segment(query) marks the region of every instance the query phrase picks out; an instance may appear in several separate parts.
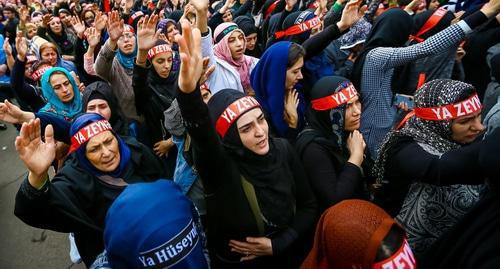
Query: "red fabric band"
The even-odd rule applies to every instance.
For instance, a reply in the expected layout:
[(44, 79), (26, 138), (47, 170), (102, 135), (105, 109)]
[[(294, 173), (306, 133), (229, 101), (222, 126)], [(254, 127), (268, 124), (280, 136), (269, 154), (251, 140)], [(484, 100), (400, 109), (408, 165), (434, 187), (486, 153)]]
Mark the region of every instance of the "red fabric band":
[(444, 106), (437, 107), (421, 108), (416, 108), (414, 109), (416, 117), (427, 120), (436, 121), (450, 120), (469, 115), (473, 114), (479, 111), (481, 111), (482, 107), (480, 100), (477, 94), (461, 102)]
[(43, 67), (38, 69), (34, 72), (32, 74), (32, 78), (34, 81), (38, 81), (48, 69), (52, 68), (52, 66), (47, 65)]
[(158, 45), (150, 49), (147, 56), (148, 60), (150, 60), (155, 56), (162, 53), (172, 52), (170, 45), (166, 44), (160, 44), (162, 45)]
[(77, 150), (80, 146), (88, 141), (93, 137), (106, 131), (111, 131), (112, 127), (110, 123), (106, 120), (101, 120), (92, 123), (82, 128), (75, 134), (71, 138), (71, 145), (69, 151), (71, 153)]
[(448, 11), (444, 8), (440, 8), (436, 10), (417, 33), (418, 34), (412, 35), (410, 36), (410, 40), (414, 40), (420, 43), (424, 41), (425, 40), (420, 37), (424, 34), (436, 26)]
[(417, 268), (415, 259), (412, 251), (406, 239), (405, 239), (402, 245), (399, 250), (390, 257), (384, 260), (373, 265), (372, 269), (384, 269), (393, 268), (408, 269), (412, 269)]
[(279, 0), (274, 1), (267, 9), (266, 9), (264, 17), (266, 20), (269, 17), (276, 7), (279, 2)]
[(216, 122), (216, 129), (218, 134), (223, 138), (231, 126), (241, 115), (250, 110), (257, 107), (260, 107), (260, 105), (256, 99), (250, 96), (245, 96), (235, 101), (227, 107), (221, 115)]
[(343, 89), (331, 95), (316, 99), (312, 100), (311, 103), (313, 109), (318, 111), (322, 111), (332, 109), (337, 107), (348, 102), (353, 98), (358, 95), (356, 90), (352, 83), (348, 83), (350, 84), (344, 85), (339, 86), (344, 88)]
[(300, 24), (294, 25), (283, 31), (280, 31), (275, 33), (275, 38), (280, 39), (286, 36), (297, 35), (312, 29), (317, 26), (320, 25), (321, 21), (320, 17), (318, 16), (315, 17)]
[(127, 22), (129, 22), (126, 24), (131, 25), (132, 25), (135, 19), (140, 16), (142, 16), (145, 14), (141, 11), (138, 11), (136, 12), (130, 16)]

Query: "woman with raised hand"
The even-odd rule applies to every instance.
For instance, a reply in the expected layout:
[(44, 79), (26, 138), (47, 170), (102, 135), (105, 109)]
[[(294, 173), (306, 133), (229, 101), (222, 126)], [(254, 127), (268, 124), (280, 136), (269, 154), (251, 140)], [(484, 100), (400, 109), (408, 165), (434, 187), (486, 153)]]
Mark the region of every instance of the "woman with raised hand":
[(174, 52), (172, 51), (171, 46), (164, 41), (159, 39), (160, 30), (156, 31), (156, 25), (159, 19), (158, 15), (149, 16), (147, 15), (139, 21), (137, 29), (138, 47), (138, 52), (134, 67), (133, 84), (136, 108), (139, 114), (144, 117), (150, 139), (149, 144), (152, 145), (156, 154), (165, 161), (169, 172), (169, 177), (173, 176), (177, 154), (175, 150), (171, 150), (174, 146), (170, 135), (165, 129), (163, 112), (169, 108), (177, 93), (177, 82), (178, 74), (172, 70), (173, 56)]
[(42, 26), (38, 28), (37, 35), (57, 45), (58, 50), (60, 51), (63, 59), (70, 61), (74, 61), (75, 57), (75, 46), (77, 38), (72, 31), (68, 30), (66, 26), (62, 23), (60, 17), (54, 17), (50, 14), (43, 15), (43, 22)]
[(257, 100), (234, 89), (222, 90), (212, 96), (207, 107), (203, 102), (198, 85), (198, 81), (203, 72), (200, 29), (190, 29), (188, 22), (182, 22), (182, 36), (177, 37), (181, 54), (178, 101), (187, 130), (192, 139), (194, 154), (194, 164), (202, 179), (206, 194), (207, 207), (208, 239), (212, 262), (215, 268), (290, 268), (298, 265), (305, 253), (299, 251), (305, 248), (305, 244), (300, 241), (314, 225), (316, 217), (316, 203), (299, 160), (294, 150), (285, 139), (269, 138), (268, 125), (261, 108)]
[(70, 154), (67, 158), (62, 169), (49, 181), (48, 170), (56, 155), (56, 148), (52, 126), (46, 126), (44, 134), (44, 141), (42, 141), (40, 120), (36, 119), (22, 125), (20, 134), (16, 139), (15, 145), (21, 159), (29, 171), (28, 175), (21, 185), (16, 197), (15, 215), (24, 222), (34, 227), (67, 233), (72, 231), (75, 235), (75, 241), (83, 261), (89, 267), (98, 255), (104, 250), (103, 233), (106, 212), (108, 208), (129, 183), (151, 181), (165, 177), (163, 166), (150, 150), (132, 138), (120, 138), (113, 130), (110, 124), (102, 116), (93, 113), (80, 116), (73, 123), (70, 130), (71, 140)]
[(124, 113), (129, 119), (142, 122), (143, 118), (139, 116), (136, 109), (135, 100), (132, 84), (132, 80), (134, 61), (137, 53), (137, 49), (135, 32), (131, 26), (124, 24), (117, 11), (112, 11), (108, 17), (107, 28), (109, 38), (101, 49), (94, 64), (94, 68), (98, 76), (110, 83), (114, 93)]

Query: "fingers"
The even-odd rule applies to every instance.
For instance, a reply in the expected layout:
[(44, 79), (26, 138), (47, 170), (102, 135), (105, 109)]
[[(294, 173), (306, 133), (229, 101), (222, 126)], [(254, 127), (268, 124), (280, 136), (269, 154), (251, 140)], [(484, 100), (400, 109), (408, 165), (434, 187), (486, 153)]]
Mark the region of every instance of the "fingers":
[(258, 257), (259, 256), (253, 255), (249, 255), (245, 256), (241, 258), (240, 257), (240, 261), (247, 261), (252, 260)]

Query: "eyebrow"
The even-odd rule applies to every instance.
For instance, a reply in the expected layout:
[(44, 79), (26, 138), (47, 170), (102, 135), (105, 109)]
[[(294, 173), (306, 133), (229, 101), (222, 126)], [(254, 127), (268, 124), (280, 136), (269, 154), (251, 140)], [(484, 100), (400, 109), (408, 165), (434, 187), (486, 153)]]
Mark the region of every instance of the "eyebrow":
[[(244, 125), (242, 125), (242, 126), (238, 128), (240, 130), (245, 128), (253, 124), (253, 121), (252, 121)], [(262, 113), (256, 118), (259, 119), (262, 117), (263, 117), (263, 113)]]

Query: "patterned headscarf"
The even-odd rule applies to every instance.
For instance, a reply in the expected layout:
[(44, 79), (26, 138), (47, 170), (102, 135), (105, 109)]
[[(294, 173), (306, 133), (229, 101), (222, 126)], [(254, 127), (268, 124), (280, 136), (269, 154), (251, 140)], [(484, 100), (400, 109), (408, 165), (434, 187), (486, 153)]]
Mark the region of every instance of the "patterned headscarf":
[[(432, 154), (440, 156), (446, 152), (460, 147), (461, 145), (451, 139), (452, 132), (451, 130), (452, 120), (432, 121), (423, 119), (416, 117), (412, 117), (402, 129), (391, 131), (387, 136), (380, 149), (380, 153), (375, 163), (374, 172), (377, 176), (377, 182), (384, 178), (385, 166), (388, 156), (388, 152), (399, 137), (411, 137), (418, 143), (423, 145), (423, 149)], [(415, 93), (415, 107), (419, 108), (443, 106), (457, 102), (471, 96), (475, 91), (472, 85), (459, 81), (447, 79), (437, 79), (426, 83)]]

